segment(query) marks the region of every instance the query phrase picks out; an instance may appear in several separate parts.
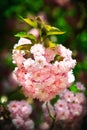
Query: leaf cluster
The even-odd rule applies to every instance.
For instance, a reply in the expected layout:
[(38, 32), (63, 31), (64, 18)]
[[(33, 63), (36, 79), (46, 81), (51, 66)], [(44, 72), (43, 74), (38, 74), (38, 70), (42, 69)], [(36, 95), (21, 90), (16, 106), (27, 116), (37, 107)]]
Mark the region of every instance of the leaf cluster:
[[(49, 36), (54, 35), (60, 35), (66, 33), (62, 31), (59, 29), (59, 28), (51, 26), (47, 24), (40, 19), (40, 17), (31, 18), (27, 18), (19, 17), (32, 28), (34, 28), (38, 30), (39, 32), (39, 43), (44, 43), (45, 48), (46, 47), (55, 48), (56, 44), (52, 42), (49, 38)], [(31, 46), (34, 44), (38, 43), (38, 38), (32, 34), (30, 33), (24, 32), (20, 32), (15, 35), (17, 37), (24, 38), (28, 38), (30, 41), (31, 39), (32, 45), (28, 45), (25, 44), (23, 45), (18, 46), (16, 49), (21, 50), (29, 50)]]

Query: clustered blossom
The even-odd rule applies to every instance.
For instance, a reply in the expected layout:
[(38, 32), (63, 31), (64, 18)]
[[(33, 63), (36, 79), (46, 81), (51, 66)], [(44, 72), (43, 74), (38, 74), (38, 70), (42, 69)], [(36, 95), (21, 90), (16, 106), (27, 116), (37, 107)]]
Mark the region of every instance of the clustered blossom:
[[(22, 87), (22, 89), (26, 96), (28, 96), (32, 98), (36, 98), (40, 100), (41, 101), (49, 101), (61, 92), (66, 88), (69, 87), (74, 80), (74, 77), (72, 69), (75, 65), (76, 64), (76, 60), (72, 59), (72, 52), (68, 49), (66, 48), (62, 45), (58, 45), (53, 49), (49, 47), (46, 48), (42, 42), (42, 44), (38, 43), (33, 45), (32, 44), (29, 39), (29, 41), (25, 38), (21, 38), (18, 43), (14, 46), (13, 55), (13, 63), (17, 64), (17, 66), (14, 71), (14, 75), (15, 74), (18, 81)], [(26, 55), (26, 51), (24, 50), (20, 50), (14, 49), (18, 46), (22, 45), (24, 44), (30, 44), (32, 45), (31, 47), (29, 51), (27, 51), (27, 58)], [(57, 59), (58, 58), (60, 59)]]
[(78, 82), (77, 81), (76, 86), (80, 91), (81, 92), (74, 93), (71, 91), (67, 89), (63, 90), (65, 91), (60, 94), (60, 98), (55, 105), (56, 115), (57, 120), (70, 120), (68, 121), (75, 119), (76, 117), (80, 117), (83, 113), (84, 116), (86, 102), (86, 98), (84, 94), (85, 87), (80, 83)]
[(32, 109), (31, 105), (26, 102), (27, 101), (24, 100), (20, 101), (11, 101), (8, 105), (8, 109), (10, 113), (10, 116), (12, 119), (13, 124), (18, 128), (28, 130), (32, 130), (34, 127), (34, 122), (30, 119), (29, 115), (32, 113)]
[[(87, 101), (85, 94), (84, 96), (85, 87), (79, 82), (77, 82), (76, 85), (77, 88), (79, 88), (80, 92), (74, 93), (68, 89), (65, 89), (61, 94), (60, 92), (59, 98), (55, 104), (54, 105), (53, 107), (50, 102), (48, 102), (48, 106), (50, 113), (52, 117), (55, 117), (57, 123), (58, 122), (63, 121), (63, 125), (67, 126), (67, 125), (69, 126), (71, 124), (70, 128), (71, 126), (72, 128), (72, 123), (74, 128), (74, 125), (78, 124), (79, 121), (83, 118), (87, 111), (86, 108), (87, 110), (87, 106), (86, 106), (87, 104), (86, 99)], [(53, 123), (52, 122), (52, 120), (50, 116), (49, 115), (49, 111), (48, 113), (46, 103), (43, 103), (42, 107), (44, 120), (49, 124)]]

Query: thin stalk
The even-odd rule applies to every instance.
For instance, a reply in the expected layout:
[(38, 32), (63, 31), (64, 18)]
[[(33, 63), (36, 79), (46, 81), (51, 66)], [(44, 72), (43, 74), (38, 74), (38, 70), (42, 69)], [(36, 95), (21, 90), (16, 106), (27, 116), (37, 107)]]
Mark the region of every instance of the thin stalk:
[(46, 102), (46, 104), (47, 110), (49, 115), (52, 120), (52, 124), (49, 130), (54, 130), (55, 124), (55, 116), (52, 116), (50, 110), (49, 109), (48, 102)]

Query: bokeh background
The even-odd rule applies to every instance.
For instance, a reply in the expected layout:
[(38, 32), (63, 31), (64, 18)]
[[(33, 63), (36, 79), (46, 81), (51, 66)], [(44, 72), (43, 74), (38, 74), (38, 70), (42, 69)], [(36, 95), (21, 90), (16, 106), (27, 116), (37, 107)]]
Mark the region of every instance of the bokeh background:
[(77, 60), (77, 64), (74, 70), (76, 81), (80, 81), (81, 82), (87, 87), (87, 0), (0, 0), (0, 96), (5, 95), (3, 94), (8, 94), (14, 90), (17, 84), (15, 83), (13, 78), (12, 76), (12, 72), (14, 68), (14, 66), (12, 62), (12, 49), (14, 44), (17, 43), (18, 39), (14, 37), (15, 34), (20, 31), (28, 30), (29, 27), (24, 23), (20, 20), (19, 16), (26, 17), (39, 16), (48, 23), (59, 28), (61, 30), (67, 32), (63, 35), (52, 37), (53, 41), (57, 40), (59, 44), (60, 43), (69, 48), (73, 51), (73, 57)]

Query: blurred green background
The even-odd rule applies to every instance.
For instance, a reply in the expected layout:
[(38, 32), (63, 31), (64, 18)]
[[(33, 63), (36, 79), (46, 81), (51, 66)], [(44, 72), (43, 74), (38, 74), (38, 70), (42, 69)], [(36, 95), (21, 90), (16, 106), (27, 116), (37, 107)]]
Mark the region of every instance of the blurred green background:
[[(11, 55), (12, 57), (12, 51), (13, 45), (18, 42), (17, 41), (18, 39), (14, 37), (15, 34), (20, 31), (27, 30), (28, 26), (22, 22), (19, 18), (19, 16), (27, 17), (36, 16), (40, 16), (46, 21), (50, 24), (57, 27), (66, 32), (64, 35), (57, 36), (56, 38), (58, 42), (69, 48), (73, 51), (73, 57), (77, 59), (77, 64), (74, 70), (75, 78), (76, 76), (76, 81), (80, 81), (87, 86), (87, 22), (87, 0), (0, 0), (0, 48), (0, 94), (2, 95), (6, 93), (7, 92), (11, 91), (12, 87), (16, 86), (12, 79), (11, 74), (14, 68), (14, 64), (13, 66)], [(51, 37), (54, 39), (55, 41), (55, 37)]]

